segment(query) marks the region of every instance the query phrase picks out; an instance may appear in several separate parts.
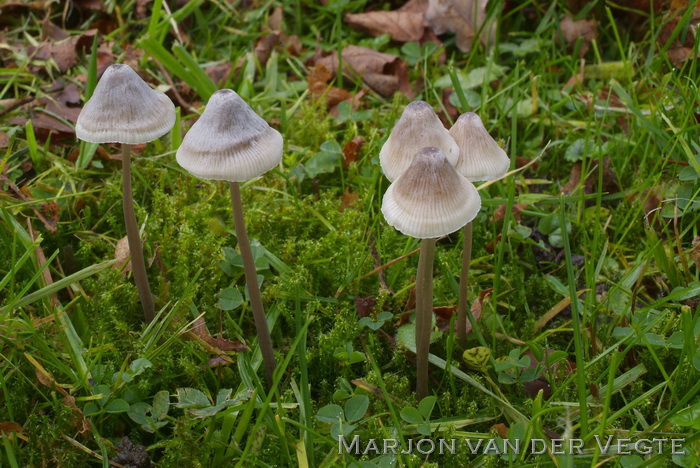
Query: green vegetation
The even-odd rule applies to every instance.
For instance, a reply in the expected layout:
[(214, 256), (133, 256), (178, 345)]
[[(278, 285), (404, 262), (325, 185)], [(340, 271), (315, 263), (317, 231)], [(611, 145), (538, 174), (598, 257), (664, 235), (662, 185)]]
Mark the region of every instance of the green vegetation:
[[(489, 16), (499, 18), (495, 46), (488, 49), (476, 41), (469, 53), (460, 52), (451, 33), (436, 47), (366, 35), (345, 25), (344, 13), (392, 9), (391, 3), (365, 0), (204, 2), (114, 1), (95, 7), (84, 0), (43, 8), (0, 5), (0, 216), (0, 466), (108, 466), (108, 460), (136, 467), (140, 444), (157, 466), (597, 466), (698, 466), (700, 462), (700, 312), (700, 200), (700, 111), (697, 60), (679, 60), (675, 44), (692, 42), (695, 9), (650, 12), (591, 1), (574, 18), (597, 18), (597, 38), (564, 42), (565, 2), (490, 2)], [(480, 329), (468, 335), (467, 351), (459, 346), (449, 326), (457, 300), (463, 241), (461, 231), (436, 242), (434, 278), (436, 325), (431, 336), (429, 398), (416, 402), (412, 295), (419, 243), (386, 225), (379, 208), (388, 184), (379, 167), (378, 151), (408, 101), (426, 100), (450, 122), (455, 112), (475, 111), (511, 157), (514, 169), (542, 155), (532, 166), (480, 189), (483, 207), (474, 224), (469, 298)], [(283, 164), (259, 179), (241, 184), (246, 220), (277, 360), (276, 393), (267, 391), (225, 184), (193, 178), (175, 163), (175, 150), (210, 95), (224, 86), (235, 90), (286, 138)], [(173, 132), (137, 151), (132, 163), (134, 201), (157, 317), (146, 326), (136, 288), (117, 245), (124, 236), (119, 149), (77, 142), (72, 131), (75, 113), (94, 88), (98, 72), (110, 61), (130, 64), (172, 97), (180, 113)], [(585, 455), (473, 454), (461, 443), (456, 454), (364, 455), (338, 454), (337, 435), (400, 440), (400, 448), (419, 438), (495, 439), (582, 438)], [(315, 55), (342, 51), (349, 45), (360, 45), (405, 59), (413, 95), (382, 96), (356, 76), (330, 79), (327, 94), (319, 97), (312, 64)], [(685, 438), (683, 454), (601, 454), (593, 438)], [(336, 88), (364, 95), (357, 110), (342, 102), (333, 116), (326, 101)], [(74, 64), (55, 51), (69, 40), (76, 55)], [(279, 44), (264, 51), (269, 31), (277, 31)], [(348, 150), (358, 136), (365, 141), (358, 153)], [(63, 39), (50, 23), (68, 32)]]

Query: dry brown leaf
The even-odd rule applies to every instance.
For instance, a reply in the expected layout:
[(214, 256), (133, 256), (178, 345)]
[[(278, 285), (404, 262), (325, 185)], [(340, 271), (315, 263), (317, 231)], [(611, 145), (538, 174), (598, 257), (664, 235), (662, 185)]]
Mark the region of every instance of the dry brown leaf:
[(457, 306), (446, 306), (442, 307), (433, 307), (433, 313), (436, 318), (436, 325), (440, 331), (445, 332), (449, 330), (451, 321)]
[(373, 314), (376, 303), (375, 296), (369, 295), (367, 296), (355, 296), (355, 306), (357, 314), (359, 318), (369, 317)]
[(130, 253), (127, 235), (118, 241), (115, 247), (114, 258), (118, 261), (112, 266), (117, 269), (122, 269), (122, 274), (126, 275), (127, 272), (131, 271), (132, 266), (130, 260)]
[(195, 336), (211, 347), (213, 351), (217, 353), (234, 352), (240, 352), (248, 350), (247, 346), (240, 341), (232, 341), (224, 338), (220, 335), (215, 338), (210, 334), (203, 317), (198, 317), (195, 321), (192, 329), (191, 334)]
[(505, 439), (507, 438), (508, 430), (509, 430), (508, 426), (502, 423), (492, 425), (490, 429), (496, 432), (501, 438)]
[[(602, 188), (603, 192), (611, 193), (615, 193), (619, 192), (618, 180), (617, 176), (611, 167), (611, 160), (609, 156), (604, 156), (603, 161)], [(582, 167), (581, 162), (578, 161), (573, 164), (570, 176), (568, 181), (562, 188), (562, 193), (571, 194), (578, 187), (581, 182), (582, 174), (581, 175)], [(583, 190), (584, 194), (590, 194), (597, 190), (599, 175), (597, 165), (589, 169), (589, 175), (583, 183)], [(598, 159), (598, 164), (601, 162)]]
[(364, 138), (358, 135), (356, 136), (343, 147), (344, 160), (343, 163), (344, 168), (347, 170), (352, 162), (355, 162), (359, 160), (359, 153), (366, 142), (365, 142)]
[(469, 52), (478, 31), (482, 43), (488, 46), (494, 43), (496, 30), (494, 22), (485, 24), (487, 0), (429, 0), (425, 16), (425, 20), (428, 26), (438, 35), (451, 32), (456, 34), (456, 45), (462, 52)]
[(147, 7), (154, 0), (136, 0), (136, 19), (144, 19), (149, 16), (149, 11)]
[[(390, 96), (399, 90), (411, 98), (412, 92), (408, 83), (408, 64), (396, 56), (379, 52), (369, 48), (354, 45), (350, 45), (342, 50), (343, 74), (353, 79), (360, 78), (373, 90), (385, 96)], [(317, 65), (323, 65), (334, 74), (338, 73), (339, 64), (338, 53), (334, 51), (331, 55), (320, 58), (316, 61)]]
[(42, 39), (47, 40), (60, 41), (69, 37), (70, 37), (70, 34), (55, 24), (47, 17), (42, 23)]
[(0, 422), (0, 433), (17, 432), (19, 432), (23, 430), (22, 426), (17, 423), (13, 422)]
[(223, 87), (227, 80), (232, 70), (232, 63), (224, 63), (222, 64), (212, 65), (205, 68), (205, 72), (213, 82), (219, 87)]
[(375, 37), (385, 34), (389, 34), (393, 40), (401, 42), (417, 42), (422, 38), (424, 30), (424, 20), (422, 12), (398, 11), (377, 11), (354, 14), (350, 13), (345, 16), (345, 22), (351, 27), (367, 33)]
[(282, 30), (283, 20), (283, 6), (279, 6), (274, 9), (272, 14), (268, 17), (268, 26), (271, 31), (277, 32)]
[(288, 36), (284, 35), (286, 36), (282, 36), (281, 41), (284, 45), (284, 49), (291, 55), (298, 57), (302, 51), (303, 45), (300, 38), (295, 35)]
[(279, 42), (279, 35), (274, 32), (261, 37), (257, 42), (255, 46), (254, 51), (255, 55), (262, 67), (265, 67), (274, 48)]
[[(521, 212), (529, 206), (526, 204), (515, 204), (511, 206), (511, 212), (514, 219), (518, 222), (520, 222), (522, 217)], [(504, 220), (505, 216), (506, 205), (501, 204), (495, 211), (492, 218), (494, 222)]]
[(7, 148), (9, 145), (9, 139), (8, 135), (4, 132), (0, 130), (0, 148)]
[(358, 192), (351, 192), (347, 186), (344, 192), (341, 196), (341, 203), (339, 209), (341, 212), (347, 209), (352, 207), (358, 198), (359, 195)]
[(598, 21), (594, 20), (573, 20), (572, 14), (567, 13), (565, 17), (561, 20), (560, 25), (565, 42), (570, 45), (574, 43), (580, 38), (582, 38), (582, 44), (579, 53), (579, 57), (583, 57), (587, 52), (592, 42), (596, 38)]
[(328, 107), (332, 107), (345, 100), (352, 99), (352, 94), (345, 90), (335, 87), (329, 86), (328, 83), (332, 76), (331, 72), (325, 64), (318, 64), (312, 68), (307, 78), (309, 93), (316, 98), (324, 97)]

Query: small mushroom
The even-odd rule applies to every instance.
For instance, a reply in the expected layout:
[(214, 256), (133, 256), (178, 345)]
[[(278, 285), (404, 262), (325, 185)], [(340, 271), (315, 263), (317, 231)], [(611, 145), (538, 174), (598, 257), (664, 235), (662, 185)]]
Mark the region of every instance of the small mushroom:
[(155, 316), (155, 309), (148, 281), (133, 203), (130, 170), (131, 145), (153, 141), (168, 132), (173, 126), (176, 118), (174, 105), (166, 95), (151, 88), (128, 65), (116, 64), (107, 68), (96, 87), (92, 96), (85, 104), (76, 122), (76, 136), (82, 140), (95, 143), (121, 143), (123, 198), (123, 208), (133, 274), (146, 320), (150, 322)]
[(283, 151), (283, 139), (279, 132), (269, 126), (266, 121), (256, 114), (235, 91), (227, 89), (216, 91), (211, 97), (204, 112), (186, 135), (176, 154), (177, 162), (193, 175), (205, 179), (224, 180), (229, 182), (236, 235), (244, 266), (244, 271), (258, 338), (265, 366), (265, 373), (268, 386), (272, 386), (275, 363), (274, 352), (262, 302), (254, 259), (246, 231), (239, 183), (260, 176), (280, 163)]
[(432, 276), (434, 253), (436, 238), (452, 233), (471, 221), (480, 210), (481, 202), (478, 192), (471, 182), (458, 174), (442, 150), (435, 147), (427, 147), (421, 149), (415, 156), (410, 166), (390, 185), (384, 196), (381, 209), (388, 224), (405, 234), (422, 240), (416, 282), (416, 348), (417, 370), (417, 395), (419, 400), (427, 396), (429, 340), (432, 321)]
[(451, 164), (455, 164), (459, 157), (459, 148), (439, 119), (430, 105), (423, 101), (415, 101), (408, 104), (391, 131), (379, 154), (381, 167), (388, 180), (392, 182), (402, 174), (411, 164), (414, 155), (422, 148), (431, 146), (439, 148), (444, 152)]
[[(461, 115), (453, 125), (449, 132), (459, 147), (459, 158), (455, 166), (459, 173), (471, 181), (484, 181), (495, 180), (505, 175), (510, 165), (510, 160), (505, 152), (488, 133), (481, 120), (477, 114), (470, 112)], [(466, 347), (467, 323), (467, 315), (469, 311), (467, 294), (469, 269), (471, 260), (472, 242), (472, 221), (464, 226), (463, 237), (463, 254), (460, 278), (458, 307), (457, 311), (456, 330), (457, 340), (462, 347)], [(472, 327), (476, 329), (476, 324), (472, 323)], [(473, 317), (469, 318), (473, 322)]]

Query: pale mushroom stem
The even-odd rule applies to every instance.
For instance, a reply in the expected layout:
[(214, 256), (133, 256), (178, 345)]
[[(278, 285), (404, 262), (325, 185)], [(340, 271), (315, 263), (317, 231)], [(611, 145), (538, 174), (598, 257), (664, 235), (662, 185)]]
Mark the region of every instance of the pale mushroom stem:
[(470, 266), (472, 250), (472, 222), (468, 222), (464, 227), (463, 232), (463, 252), (459, 286), (459, 293), (458, 312), (456, 324), (456, 334), (458, 342), (462, 348), (466, 348), (467, 322), (467, 314), (469, 310), (468, 299), (468, 278)]
[(139, 295), (146, 322), (150, 323), (155, 318), (155, 309), (153, 300), (146, 271), (142, 248), (137, 221), (134, 210), (131, 180), (130, 160), (131, 158), (131, 144), (122, 144), (122, 151), (121, 155), (122, 161), (123, 205), (124, 218), (126, 227), (132, 271)]
[(417, 382), (416, 393), (419, 401), (428, 395), (428, 359), (430, 343), (430, 336), (432, 325), (433, 283), (433, 268), (435, 245), (436, 239), (422, 239), (416, 282), (416, 348)]
[(240, 186), (238, 182), (230, 182), (230, 188), (232, 205), (235, 229), (239, 248), (243, 261), (246, 282), (248, 289), (256, 330), (265, 368), (265, 374), (268, 387), (272, 388), (273, 382), (273, 375), (276, 365), (270, 334), (262, 302), (254, 259), (246, 230), (240, 191)]

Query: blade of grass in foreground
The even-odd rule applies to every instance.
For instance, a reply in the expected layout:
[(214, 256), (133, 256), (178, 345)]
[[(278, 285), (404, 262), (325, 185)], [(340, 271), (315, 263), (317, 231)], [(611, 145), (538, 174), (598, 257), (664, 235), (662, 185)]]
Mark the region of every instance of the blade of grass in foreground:
[(573, 318), (574, 336), (574, 342), (576, 361), (576, 368), (577, 388), (580, 410), (580, 419), (581, 435), (585, 437), (588, 433), (588, 420), (586, 395), (585, 366), (583, 351), (582, 335), (581, 328), (581, 318), (579, 314), (579, 302), (577, 298), (571, 251), (566, 224), (566, 220), (564, 204), (564, 199), (561, 197), (559, 214), (560, 220), (560, 225), (564, 247), (569, 290), (572, 300), (570, 304)]

